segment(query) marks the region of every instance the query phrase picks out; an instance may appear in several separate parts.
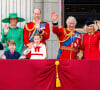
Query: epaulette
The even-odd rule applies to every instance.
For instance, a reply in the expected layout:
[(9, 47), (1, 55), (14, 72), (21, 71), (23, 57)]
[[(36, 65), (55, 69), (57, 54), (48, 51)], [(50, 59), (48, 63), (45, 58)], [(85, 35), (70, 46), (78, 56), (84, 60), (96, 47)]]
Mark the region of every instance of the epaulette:
[(31, 29), (29, 29), (28, 24), (33, 24), (33, 22), (31, 22), (26, 24), (25, 25), (26, 29), (29, 31), (31, 31), (35, 29), (34, 25)]

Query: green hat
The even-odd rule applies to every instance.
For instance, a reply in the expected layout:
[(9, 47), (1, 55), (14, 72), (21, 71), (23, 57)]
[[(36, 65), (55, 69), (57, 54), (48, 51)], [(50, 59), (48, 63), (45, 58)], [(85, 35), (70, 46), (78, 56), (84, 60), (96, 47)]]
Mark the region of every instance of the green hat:
[(1, 21), (4, 23), (9, 23), (9, 19), (12, 18), (16, 17), (17, 18), (17, 22), (21, 22), (25, 21), (25, 19), (17, 16), (17, 13), (9, 13), (9, 17), (7, 18), (5, 18)]

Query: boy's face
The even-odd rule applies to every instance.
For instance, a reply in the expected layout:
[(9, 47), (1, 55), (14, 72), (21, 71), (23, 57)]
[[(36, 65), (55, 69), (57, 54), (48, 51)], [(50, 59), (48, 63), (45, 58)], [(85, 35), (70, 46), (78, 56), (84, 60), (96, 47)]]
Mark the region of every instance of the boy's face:
[(8, 49), (9, 47), (10, 51), (14, 51), (16, 47), (15, 45), (11, 44), (9, 44)]
[(40, 36), (34, 36), (34, 43), (36, 44), (40, 44), (41, 39)]

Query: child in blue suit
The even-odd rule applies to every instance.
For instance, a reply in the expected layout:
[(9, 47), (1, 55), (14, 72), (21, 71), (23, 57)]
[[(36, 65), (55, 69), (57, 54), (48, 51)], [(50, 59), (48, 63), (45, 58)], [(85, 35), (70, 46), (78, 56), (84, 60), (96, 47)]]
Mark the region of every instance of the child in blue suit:
[(4, 52), (4, 55), (1, 56), (1, 59), (19, 59), (20, 55), (19, 53), (15, 51), (16, 45), (15, 41), (11, 40), (7, 42), (9, 50)]

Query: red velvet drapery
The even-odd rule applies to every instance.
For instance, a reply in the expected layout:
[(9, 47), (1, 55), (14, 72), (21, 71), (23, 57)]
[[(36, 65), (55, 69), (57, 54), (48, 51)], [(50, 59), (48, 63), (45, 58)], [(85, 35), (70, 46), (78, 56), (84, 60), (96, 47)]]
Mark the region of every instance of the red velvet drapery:
[(56, 70), (55, 61), (57, 60), (0, 60), (0, 90), (100, 90), (100, 61), (96, 60), (88, 60), (90, 61), (84, 60), (59, 60), (60, 62), (59, 68), (58, 68), (60, 83), (61, 81), (61, 86), (60, 88), (56, 88)]

